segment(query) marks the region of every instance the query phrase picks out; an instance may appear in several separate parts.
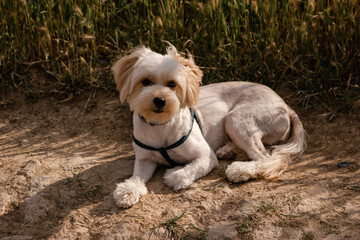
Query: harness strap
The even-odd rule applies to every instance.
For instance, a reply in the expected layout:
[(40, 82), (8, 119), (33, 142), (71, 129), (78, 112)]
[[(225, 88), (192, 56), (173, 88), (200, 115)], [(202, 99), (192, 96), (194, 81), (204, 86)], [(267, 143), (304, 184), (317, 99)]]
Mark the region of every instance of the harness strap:
[(170, 157), (167, 152), (164, 148), (160, 148), (159, 151), (160, 153), (169, 164), (173, 167), (183, 165), (185, 164), (176, 163), (174, 160), (173, 161)]
[(202, 131), (200, 121), (194, 110), (190, 108), (192, 125), (188, 133), (184, 136), (178, 141), (171, 145), (167, 147), (155, 148), (144, 144), (137, 140), (133, 133), (133, 139), (134, 143), (138, 145), (139, 147), (152, 151), (156, 151), (160, 152), (160, 153), (169, 164), (173, 167), (183, 165), (185, 164), (180, 164), (171, 159), (167, 152), (167, 150), (169, 150), (177, 147), (184, 143), (190, 135), (192, 133), (194, 118), (198, 124), (201, 131)]

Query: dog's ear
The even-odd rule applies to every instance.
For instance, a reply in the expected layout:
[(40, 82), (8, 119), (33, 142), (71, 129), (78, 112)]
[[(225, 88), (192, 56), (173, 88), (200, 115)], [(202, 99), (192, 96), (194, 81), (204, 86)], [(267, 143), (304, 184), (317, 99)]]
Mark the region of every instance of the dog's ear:
[(190, 55), (189, 59), (184, 58), (178, 55), (177, 59), (184, 67), (184, 73), (186, 80), (186, 89), (185, 104), (189, 107), (193, 107), (197, 102), (199, 94), (201, 81), (203, 74), (203, 73), (200, 69), (195, 63), (192, 57)]
[(183, 104), (188, 105), (186, 106), (190, 107), (194, 106), (197, 102), (199, 94), (201, 81), (203, 74), (203, 73), (200, 69), (195, 63), (191, 55), (190, 54), (188, 59), (183, 57), (182, 55), (178, 53), (176, 49), (171, 43), (167, 42), (170, 45), (167, 49), (167, 53), (175, 58), (179, 63), (183, 65), (183, 71), (186, 79), (185, 100)]
[(121, 58), (113, 65), (112, 70), (115, 80), (116, 86), (120, 94), (120, 102), (124, 102), (130, 93), (131, 89), (131, 80), (133, 72), (134, 69), (137, 62), (141, 56), (146, 54), (147, 53), (152, 50), (142, 47), (141, 47), (134, 50), (133, 51), (130, 55), (125, 56)]

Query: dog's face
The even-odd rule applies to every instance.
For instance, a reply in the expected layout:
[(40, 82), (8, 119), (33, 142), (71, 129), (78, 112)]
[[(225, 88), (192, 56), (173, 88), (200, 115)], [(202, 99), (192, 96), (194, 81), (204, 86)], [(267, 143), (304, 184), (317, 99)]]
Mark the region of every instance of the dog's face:
[(170, 120), (178, 113), (181, 108), (190, 107), (196, 104), (199, 92), (199, 87), (202, 75), (202, 71), (196, 65), (191, 57), (187, 59), (178, 54), (174, 47), (170, 46), (167, 50), (167, 54), (163, 55), (154, 52), (149, 49), (144, 47), (136, 49), (132, 54), (123, 57), (115, 63), (112, 69), (115, 77), (115, 81), (120, 94), (120, 99), (122, 102), (127, 101), (133, 111), (142, 117), (148, 122), (154, 124), (161, 124)]

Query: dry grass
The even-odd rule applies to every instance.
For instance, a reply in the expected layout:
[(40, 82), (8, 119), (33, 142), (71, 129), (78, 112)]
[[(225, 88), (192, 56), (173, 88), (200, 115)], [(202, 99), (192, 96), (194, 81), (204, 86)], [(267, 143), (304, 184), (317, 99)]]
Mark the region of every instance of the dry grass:
[(10, 1), (0, 0), (0, 78), (3, 85), (14, 87), (32, 85), (27, 82), (29, 69), (35, 69), (44, 74), (47, 80), (42, 85), (50, 86), (43, 92), (58, 92), (68, 94), (76, 94), (85, 89), (96, 88), (104, 88), (110, 91), (114, 87), (109, 69), (116, 56), (133, 47), (142, 44), (161, 52), (166, 46), (161, 40), (169, 40), (180, 50), (195, 55), (197, 63), (202, 66), (205, 73), (204, 83), (235, 80), (245, 80), (263, 83), (275, 88), (286, 83), (291, 85), (300, 93), (305, 104), (320, 95), (352, 102), (356, 101), (360, 93), (359, 87), (360, 59), (360, 6), (356, 0), (336, 1), (321, 0), (283, 1), (242, 0), (232, 1), (223, 1), (213, 0), (206, 4), (198, 1), (177, 1), (173, 0), (151, 1), (129, 1), (99, 0), (85, 1), (63, 0), (38, 1), (32, 0)]

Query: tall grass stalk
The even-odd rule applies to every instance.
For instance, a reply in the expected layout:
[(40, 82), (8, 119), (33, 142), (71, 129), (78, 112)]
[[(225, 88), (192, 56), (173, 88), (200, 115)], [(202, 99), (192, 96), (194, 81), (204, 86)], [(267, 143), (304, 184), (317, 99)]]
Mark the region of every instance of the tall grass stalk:
[(299, 91), (309, 96), (325, 93), (335, 96), (347, 97), (359, 94), (360, 52), (360, 5), (357, 0), (303, 0), (299, 1), (253, 0), (212, 1), (150, 0), (139, 1), (91, 0), (24, 0), (14, 1), (0, 0), (0, 79), (6, 85), (17, 86), (25, 81), (28, 70), (35, 68), (47, 73), (47, 83), (51, 85), (53, 90), (66, 93), (78, 93), (84, 89), (96, 87), (113, 88), (109, 67), (116, 57), (135, 46), (146, 45), (157, 51), (163, 52), (167, 45), (162, 40), (169, 41), (181, 51), (191, 53), (205, 72), (203, 83), (238, 80), (254, 81), (277, 87), (285, 83), (290, 83)]

